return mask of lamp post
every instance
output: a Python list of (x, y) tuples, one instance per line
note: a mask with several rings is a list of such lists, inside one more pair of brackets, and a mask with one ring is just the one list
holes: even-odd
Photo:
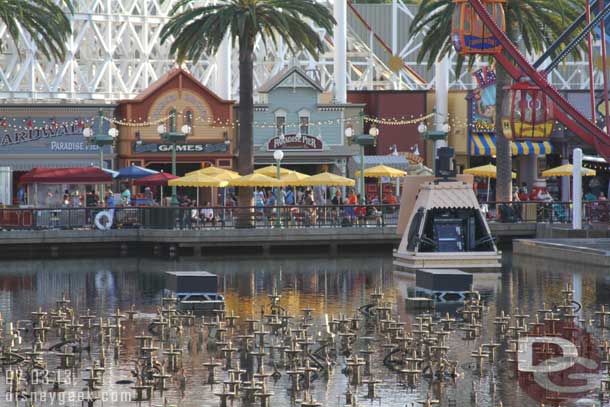
[(379, 135), (379, 129), (374, 125), (372, 125), (369, 130), (368, 134), (363, 134), (356, 136), (354, 136), (353, 128), (349, 127), (345, 128), (345, 134), (348, 144), (356, 144), (360, 146), (360, 177), (359, 181), (361, 197), (360, 204), (366, 204), (365, 180), (364, 173), (365, 166), (364, 163), (365, 146), (372, 146), (376, 145), (376, 140)]
[[(104, 147), (113, 144), (120, 131), (113, 127), (108, 130), (108, 134), (103, 134), (102, 130), (103, 112), (100, 110), (98, 114), (98, 120), (97, 133), (93, 135), (93, 130), (88, 127), (83, 130), (83, 135), (88, 143), (98, 146), (99, 160), (99, 166), (102, 171), (104, 168)], [(100, 198), (103, 203), (104, 197), (104, 184), (100, 184)]]
[[(176, 147), (178, 142), (185, 142), (188, 134), (191, 132), (191, 127), (185, 123), (181, 128), (181, 132), (175, 131), (175, 118), (170, 116), (170, 130), (168, 133), (165, 124), (161, 124), (156, 128), (162, 140), (172, 143), (172, 174), (176, 177)], [(172, 187), (171, 206), (178, 206), (177, 193), (177, 188), (174, 184)]]
[[(282, 150), (277, 150), (273, 152), (273, 157), (276, 162), (276, 170), (277, 180), (280, 181), (281, 173), (281, 166), (280, 168), (281, 161), (284, 157), (284, 154)], [(276, 227), (280, 228), (281, 226), (280, 211), (281, 207), (280, 202), (281, 199), (280, 194), (280, 189), (279, 184), (276, 190)]]
[(440, 141), (445, 141), (451, 129), (449, 123), (444, 123), (441, 127), (441, 131), (437, 130), (429, 131), (427, 126), (425, 122), (421, 122), (418, 127), (418, 132), (422, 135), (425, 140), (431, 140), (434, 144), (432, 169), (436, 176), (436, 166), (438, 143)]

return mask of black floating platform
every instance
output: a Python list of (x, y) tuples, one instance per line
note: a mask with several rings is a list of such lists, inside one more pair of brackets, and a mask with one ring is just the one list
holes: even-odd
[(470, 291), (473, 283), (473, 275), (457, 269), (418, 269), (416, 273), (416, 287), (434, 292), (461, 292)]
[(166, 288), (175, 293), (217, 293), (217, 275), (203, 271), (175, 271), (173, 272), (166, 272)]

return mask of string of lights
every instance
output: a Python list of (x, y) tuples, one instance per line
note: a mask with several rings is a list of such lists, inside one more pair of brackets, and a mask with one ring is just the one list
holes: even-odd
[(95, 117), (82, 119), (63, 121), (58, 121), (55, 119), (51, 119), (47, 121), (42, 121), (42, 123), (38, 124), (39, 121), (28, 118), (23, 119), (21, 118), (4, 118), (0, 119), (0, 128), (2, 128), (6, 131), (10, 129), (14, 131), (39, 130), (46, 130), (54, 128), (69, 126), (78, 126), (82, 128), (91, 126), (95, 121)]
[(409, 125), (418, 124), (427, 120), (435, 116), (437, 113), (432, 113), (425, 115), (418, 118), (407, 120), (403, 117), (399, 119), (393, 118), (392, 119), (371, 117), (367, 116), (364, 117), (364, 121), (376, 124), (387, 125)]
[[(53, 118), (42, 122), (38, 119), (24, 118), (5, 118), (0, 118), (0, 130), (19, 132), (33, 130), (51, 130), (55, 128), (68, 126), (91, 127), (96, 126), (96, 117), (64, 121), (59, 121)], [(418, 117), (382, 118), (371, 116), (356, 115), (344, 118), (309, 122), (308, 124), (320, 126), (344, 123), (351, 123), (361, 120), (368, 123), (376, 125), (404, 126), (413, 125), (432, 119), (436, 113), (431, 113)], [(102, 116), (102, 120), (106, 121), (117, 127), (123, 127), (142, 128), (155, 126), (172, 118), (172, 114), (160, 118), (151, 120), (125, 120), (114, 117)], [(495, 123), (478, 121), (474, 123), (453, 117), (449, 117), (447, 123), (453, 128), (466, 128), (475, 132), (495, 132)], [(195, 122), (205, 125), (233, 129), (238, 127), (239, 121), (218, 120), (200, 116), (190, 118)], [(277, 123), (269, 122), (255, 121), (252, 127), (263, 129), (277, 129)], [(554, 131), (568, 131), (570, 130), (559, 121), (554, 121)], [(302, 124), (298, 122), (284, 122), (283, 126), (289, 128), (297, 128)], [(182, 113), (176, 113), (176, 117), (187, 117)]]
[[(381, 118), (372, 116), (355, 115), (343, 118), (312, 121), (307, 124), (321, 126), (356, 122), (361, 120), (368, 123), (378, 125), (384, 125), (401, 126), (418, 124), (431, 118), (436, 114), (431, 113), (418, 117)], [(5, 118), (0, 121), (0, 127), (17, 131), (24, 131), (42, 129), (59, 126), (72, 125), (77, 122), (82, 127), (93, 127), (96, 123), (96, 118), (92, 117), (84, 120), (75, 121), (73, 120), (61, 122), (52, 119), (49, 121), (44, 121), (39, 125), (32, 119)], [(156, 126), (174, 117), (188, 118), (186, 114), (179, 112), (155, 119), (141, 118), (130, 120), (101, 115), (102, 120), (110, 123), (116, 127), (141, 128)], [(196, 116), (189, 119), (195, 122), (204, 125), (234, 129), (239, 126), (239, 120), (230, 121), (213, 119), (209, 117)], [(270, 128), (276, 129), (278, 124), (275, 122), (254, 121), (252, 127), (263, 129)], [(298, 121), (281, 123), (285, 127), (292, 127), (297, 128), (303, 124)]]

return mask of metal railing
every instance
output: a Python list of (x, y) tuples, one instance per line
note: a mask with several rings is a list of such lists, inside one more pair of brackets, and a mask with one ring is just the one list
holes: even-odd
[[(530, 201), (521, 201), (519, 202), (489, 202), (481, 205), (482, 211), (487, 215), (487, 219), (507, 223), (527, 222), (530, 223), (572, 223), (572, 202), (552, 202)], [(610, 201), (583, 201), (583, 221), (593, 223), (610, 223)]]
[[(53, 208), (0, 208), (0, 230), (91, 229), (97, 228), (110, 229), (142, 228), (149, 229), (184, 230), (234, 228), (273, 228), (278, 226), (277, 216), (282, 228), (361, 227), (382, 228), (388, 226), (397, 226), (400, 206), (396, 205), (343, 205), (339, 206), (284, 206), (279, 209), (267, 206), (237, 207), (157, 207), (73, 208), (69, 207)], [(490, 202), (481, 204), (482, 211), (488, 220), (506, 223), (572, 223), (572, 202), (549, 202), (527, 201), (525, 202)], [(583, 206), (583, 222), (610, 224), (610, 201), (584, 201)]]
[(278, 210), (274, 207), (261, 206), (247, 207), (125, 207), (103, 208), (98, 207), (86, 208), (0, 208), (0, 230), (13, 230), (17, 229), (36, 230), (62, 229), (66, 230), (85, 229), (122, 229), (133, 228), (181, 230), (236, 228), (270, 228), (277, 227), (279, 213), (279, 225), (284, 228), (355, 227), (382, 228), (388, 226), (396, 226), (398, 219), (399, 205), (341, 205), (339, 206), (283, 206)]

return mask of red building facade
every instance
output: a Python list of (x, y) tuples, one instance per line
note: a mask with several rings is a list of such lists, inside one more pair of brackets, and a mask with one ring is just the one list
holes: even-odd
[[(365, 115), (380, 118), (392, 120), (411, 120), (425, 115), (427, 111), (426, 91), (386, 91), (375, 90), (371, 91), (348, 91), (348, 103), (366, 103)], [(419, 148), (420, 154), (425, 157), (425, 142), (417, 130), (418, 124), (397, 125), (382, 124), (378, 126), (380, 130), (376, 150), (367, 152), (369, 154), (385, 155), (391, 153), (394, 145), (400, 153), (411, 151), (416, 144)], [(370, 127), (365, 122), (365, 132)]]

